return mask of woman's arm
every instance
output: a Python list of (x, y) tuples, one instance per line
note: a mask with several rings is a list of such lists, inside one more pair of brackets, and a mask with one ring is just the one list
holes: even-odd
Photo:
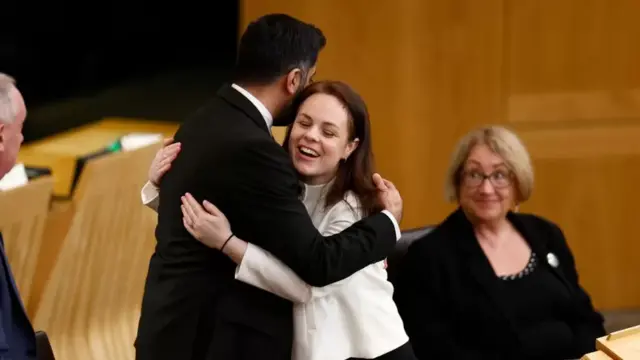
[(148, 180), (141, 190), (141, 198), (143, 205), (148, 207), (157, 212), (159, 204), (159, 185), (162, 178), (170, 168), (173, 161), (177, 156), (180, 150), (181, 143), (173, 143), (173, 138), (168, 138), (164, 140), (162, 148), (158, 150), (150, 166), (148, 173)]
[(141, 198), (142, 204), (157, 212), (159, 204), (159, 188), (151, 182), (147, 181), (141, 190)]
[[(298, 277), (288, 266), (267, 251), (236, 237), (232, 236), (222, 250), (228, 256), (239, 265), (236, 270), (236, 279), (295, 302), (302, 303), (307, 302), (312, 298), (325, 296), (349, 281), (350, 277), (324, 287), (311, 287)], [(188, 194), (183, 200), (183, 210), (185, 217), (185, 227), (198, 240), (207, 244), (207, 239), (213, 236), (228, 237), (232, 234), (226, 218), (222, 222), (224, 215), (210, 203), (204, 202), (204, 209)], [(326, 236), (338, 233), (355, 223), (361, 216), (353, 205), (344, 201), (334, 206), (329, 212), (326, 229), (322, 233)], [(214, 216), (198, 213), (201, 209), (210, 215), (214, 214), (219, 216), (217, 220)]]

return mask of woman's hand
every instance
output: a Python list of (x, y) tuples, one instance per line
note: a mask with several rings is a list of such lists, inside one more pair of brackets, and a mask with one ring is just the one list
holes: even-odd
[(169, 170), (173, 161), (177, 156), (181, 147), (181, 143), (173, 143), (173, 138), (168, 138), (163, 141), (163, 146), (156, 154), (149, 169), (148, 175), (148, 179), (154, 186), (159, 187), (160, 182), (165, 173)]
[(226, 241), (232, 234), (229, 222), (224, 214), (216, 207), (211, 203), (205, 200), (201, 206), (191, 194), (187, 193), (181, 198), (182, 202), (181, 208), (183, 213), (183, 223), (188, 232), (196, 239), (208, 247), (220, 250)]

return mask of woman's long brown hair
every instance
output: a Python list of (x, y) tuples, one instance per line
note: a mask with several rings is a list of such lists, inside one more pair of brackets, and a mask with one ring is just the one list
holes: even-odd
[[(294, 100), (287, 116), (295, 117), (304, 101), (315, 94), (321, 93), (333, 96), (343, 104), (349, 113), (348, 142), (359, 138), (359, 143), (357, 147), (347, 159), (340, 162), (333, 185), (327, 194), (325, 206), (329, 207), (343, 200), (348, 190), (356, 194), (361, 206), (361, 211), (367, 216), (382, 210), (377, 201), (377, 190), (372, 178), (375, 171), (375, 165), (371, 138), (369, 114), (365, 102), (349, 85), (338, 81), (322, 81), (314, 83), (303, 90)], [(283, 145), (285, 151), (289, 152), (289, 143), (292, 124), (287, 129)]]

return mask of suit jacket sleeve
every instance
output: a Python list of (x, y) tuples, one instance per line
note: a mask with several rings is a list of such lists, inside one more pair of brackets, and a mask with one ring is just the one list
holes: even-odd
[(562, 271), (570, 285), (577, 295), (580, 317), (570, 324), (574, 333), (574, 338), (576, 342), (576, 348), (580, 349), (584, 353), (595, 351), (595, 339), (606, 334), (603, 324), (604, 320), (601, 314), (596, 311), (593, 306), (590, 297), (580, 284), (574, 258), (561, 229), (553, 223), (549, 223), (551, 231), (549, 249), (558, 256)]
[[(451, 320), (455, 315), (449, 309), (445, 296), (446, 286), (440, 276), (442, 272), (436, 255), (425, 257), (423, 250), (418, 247), (419, 243), (415, 243), (410, 246), (400, 266), (395, 286), (394, 298), (417, 359), (452, 359), (471, 360), (489, 358), (484, 354), (465, 345), (456, 333)], [(429, 237), (423, 241), (432, 241)]]
[[(267, 251), (250, 243), (241, 262), (237, 267), (235, 275), (236, 279), (270, 292), (294, 302), (301, 303), (309, 302), (313, 298), (324, 297), (349, 282), (350, 277), (323, 287), (313, 287), (304, 282), (287, 266)], [(336, 234), (346, 229), (357, 221), (360, 217), (347, 202), (343, 201), (335, 205), (328, 214), (327, 225), (321, 235), (328, 236)]]
[(159, 205), (159, 189), (150, 182), (148, 180), (141, 190), (141, 200), (144, 205), (157, 212)]
[(224, 176), (228, 183), (221, 184), (237, 190), (238, 196), (234, 197), (235, 206), (248, 210), (242, 215), (243, 229), (252, 229), (242, 238), (266, 250), (284, 263), (309, 285), (322, 287), (343, 279), (372, 263), (382, 261), (393, 249), (397, 240), (394, 225), (387, 215), (380, 213), (369, 217), (356, 223), (342, 232), (331, 236), (322, 236), (314, 226), (303, 204), (299, 199), (298, 180), (288, 155), (276, 142), (270, 141), (258, 140), (246, 144), (234, 152), (233, 176)]

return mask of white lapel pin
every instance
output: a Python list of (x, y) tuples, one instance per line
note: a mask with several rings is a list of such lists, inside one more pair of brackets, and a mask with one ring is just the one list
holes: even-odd
[(559, 261), (556, 255), (550, 252), (550, 253), (547, 254), (547, 260), (549, 264), (550, 265), (554, 268), (557, 268), (559, 265)]

